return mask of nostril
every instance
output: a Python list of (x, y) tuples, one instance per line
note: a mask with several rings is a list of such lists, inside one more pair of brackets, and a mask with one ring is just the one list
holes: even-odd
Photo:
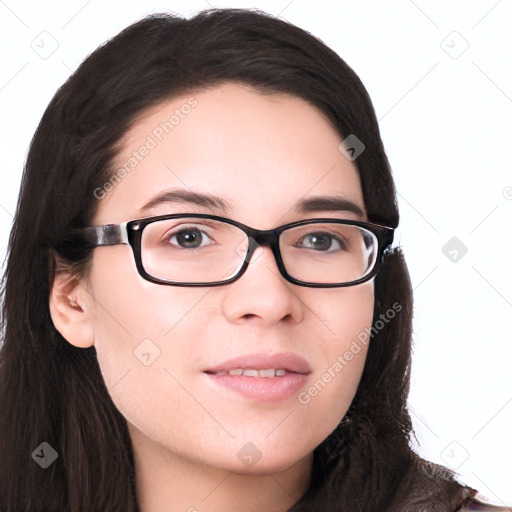
[(282, 322), (288, 322), (292, 319), (292, 315), (289, 313), (290, 314), (286, 314), (282, 319), (278, 321), (277, 325), (278, 327), (280, 326)]

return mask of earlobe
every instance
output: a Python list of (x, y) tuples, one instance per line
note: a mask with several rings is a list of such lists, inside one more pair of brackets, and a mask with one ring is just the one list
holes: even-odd
[(55, 277), (52, 289), (50, 293), (49, 302), (50, 314), (54, 325), (57, 330), (69, 343), (79, 348), (86, 348), (94, 345), (94, 335), (88, 309), (86, 306), (85, 296), (86, 292), (80, 284), (67, 273), (58, 273)]

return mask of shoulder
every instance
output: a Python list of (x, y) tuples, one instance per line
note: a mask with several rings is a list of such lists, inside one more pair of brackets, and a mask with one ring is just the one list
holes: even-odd
[(464, 501), (464, 502), (460, 509), (456, 509), (459, 512), (512, 512), (512, 507), (500, 506), (492, 504), (488, 502), (484, 498), (479, 495), (471, 497)]

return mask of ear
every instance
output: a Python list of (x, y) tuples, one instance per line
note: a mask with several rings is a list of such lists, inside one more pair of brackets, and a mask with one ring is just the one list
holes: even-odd
[(94, 335), (89, 312), (87, 306), (87, 292), (81, 284), (67, 272), (56, 273), (49, 299), (49, 304), (50, 314), (54, 325), (58, 332), (71, 344), (80, 348), (86, 348), (94, 345)]

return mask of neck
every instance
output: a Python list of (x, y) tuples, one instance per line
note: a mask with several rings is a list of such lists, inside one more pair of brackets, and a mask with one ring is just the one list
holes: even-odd
[(311, 472), (312, 454), (302, 459), (286, 470), (270, 474), (242, 474), (198, 463), (170, 452), (148, 438), (138, 430), (129, 426), (133, 447), (136, 478), (135, 482), (140, 512), (212, 512), (221, 510), (227, 512), (271, 510), (275, 512), (285, 512), (297, 502), (307, 489)]

